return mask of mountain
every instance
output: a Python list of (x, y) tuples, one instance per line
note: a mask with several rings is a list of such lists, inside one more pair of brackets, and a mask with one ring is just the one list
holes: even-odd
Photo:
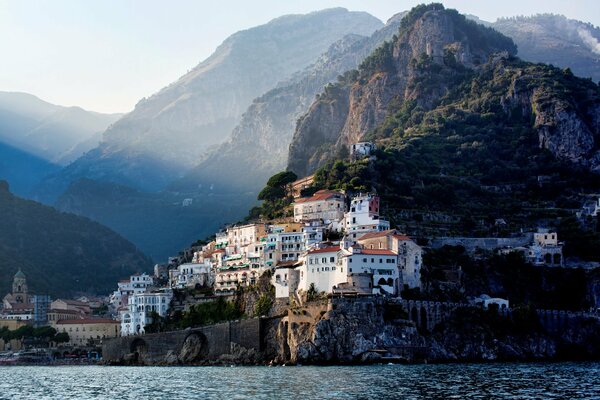
[(600, 28), (596, 27), (591, 24), (567, 18), (561, 15), (544, 14), (527, 17), (500, 18), (490, 26), (513, 39), (518, 47), (518, 56), (526, 61), (547, 63), (564, 68), (569, 67), (574, 74), (585, 78), (590, 77), (596, 82), (600, 82)]
[(28, 196), (31, 190), (48, 174), (59, 170), (60, 166), (49, 162), (41, 158), (16, 148), (0, 142), (0, 178), (9, 182), (16, 194), (23, 196)]
[(197, 239), (202, 239), (211, 235), (226, 223), (238, 220), (242, 217), (249, 206), (255, 203), (256, 193), (239, 191), (235, 196), (216, 193), (208, 189), (201, 193), (182, 193), (167, 191), (156, 193), (145, 193), (129, 187), (108, 182), (102, 182), (86, 179), (80, 179), (72, 184), (57, 200), (56, 206), (59, 210), (85, 216), (108, 226), (134, 243), (146, 254), (156, 260), (164, 260)]
[(150, 271), (151, 261), (136, 249), (134, 245), (106, 227), (82, 217), (60, 212), (50, 207), (31, 201), (22, 199), (10, 193), (8, 184), (4, 181), (0, 181), (0, 218), (2, 222), (0, 233), (0, 293), (8, 293), (14, 274), (20, 267), (27, 275), (31, 292), (41, 294), (47, 293), (53, 296), (69, 296), (75, 292), (98, 293), (106, 293), (114, 289), (117, 280), (139, 271)]
[(201, 162), (182, 179), (171, 185), (171, 189), (186, 190), (212, 186), (216, 190), (228, 192), (238, 192), (246, 190), (256, 190), (262, 187), (268, 177), (284, 168), (287, 160), (287, 151), (291, 141), (297, 119), (308, 110), (309, 105), (325, 85), (335, 80), (337, 76), (350, 69), (356, 68), (364, 58), (385, 41), (391, 39), (400, 26), (400, 20), (405, 13), (400, 13), (391, 18), (386, 25), (368, 37), (352, 34), (348, 35), (331, 45), (327, 51), (318, 58), (316, 62), (254, 100), (243, 115), (228, 141), (208, 152)]
[(66, 165), (99, 143), (89, 140), (98, 137), (98, 133), (103, 131), (111, 124), (121, 117), (121, 114), (103, 114), (84, 110), (79, 107), (65, 107), (51, 104), (29, 94), (17, 92), (0, 92), (0, 142), (14, 147), (41, 158), (55, 164)]
[[(514, 56), (516, 48), (509, 38), (438, 4), (415, 7), (403, 20), (398, 36), (372, 53), (357, 70), (347, 73), (335, 84), (327, 86), (298, 123), (290, 149), (288, 167), (302, 177), (315, 172), (315, 188), (343, 189), (349, 191), (376, 191), (382, 196), (384, 213), (403, 231), (416, 235), (490, 235), (535, 229), (539, 224), (556, 226), (563, 237), (576, 237), (573, 247), (593, 249), (594, 240), (572, 221), (573, 209), (579, 209), (586, 195), (600, 192), (600, 87), (591, 80), (576, 77), (570, 70), (526, 62)], [(371, 159), (350, 156), (349, 144), (364, 140), (372, 141), (378, 146)]]
[(47, 201), (51, 201), (71, 183), (82, 177), (121, 184), (145, 191), (158, 191), (198, 163), (199, 158), (211, 146), (225, 141), (253, 99), (267, 91), (296, 72), (308, 66), (335, 41), (348, 34), (369, 35), (382, 25), (381, 21), (366, 13), (337, 8), (301, 15), (290, 15), (281, 17), (260, 26), (235, 33), (223, 42), (212, 55), (178, 80), (148, 98), (142, 99), (135, 108), (107, 130), (100, 145), (47, 181), (40, 195)]
[[(392, 108), (399, 108), (404, 102), (415, 101), (423, 108), (431, 108), (438, 99), (447, 92), (456, 79), (455, 75), (444, 76), (444, 65), (454, 63), (467, 72), (486, 62), (491, 54), (502, 51), (512, 54), (516, 54), (516, 47), (510, 39), (489, 28), (477, 24), (451, 10), (447, 11), (439, 3), (428, 6), (420, 6), (412, 10), (402, 21), (398, 36), (377, 49), (363, 62), (358, 70), (350, 71), (340, 78), (337, 84), (327, 86), (310, 107), (309, 111), (299, 119), (289, 153), (289, 168), (301, 176), (312, 173), (340, 149), (347, 149), (349, 144), (360, 141), (364, 135), (383, 122)], [(430, 64), (440, 78), (424, 87), (422, 82), (430, 72), (424, 69)]]

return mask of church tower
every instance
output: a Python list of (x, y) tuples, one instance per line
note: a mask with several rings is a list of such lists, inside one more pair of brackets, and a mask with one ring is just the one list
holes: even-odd
[(19, 267), (18, 271), (15, 275), (13, 280), (12, 293), (15, 303), (29, 303), (28, 293), (28, 289), (25, 275)]

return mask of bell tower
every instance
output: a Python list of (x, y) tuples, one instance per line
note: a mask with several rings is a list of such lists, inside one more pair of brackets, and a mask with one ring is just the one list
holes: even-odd
[(19, 267), (18, 271), (15, 275), (13, 280), (12, 291), (13, 298), (14, 298), (16, 303), (28, 303), (29, 301), (28, 294), (28, 290), (26, 278), (25, 274), (24, 274)]

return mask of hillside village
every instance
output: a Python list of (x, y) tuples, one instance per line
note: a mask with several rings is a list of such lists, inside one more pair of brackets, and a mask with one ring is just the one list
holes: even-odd
[[(57, 334), (69, 334), (61, 340), (68, 346), (94, 346), (106, 338), (146, 333), (149, 325), (173, 315), (174, 310), (187, 311), (197, 303), (203, 303), (220, 298), (233, 301), (240, 289), (256, 287), (260, 280), (268, 279), (274, 294), (274, 301), (285, 308), (291, 304), (303, 304), (312, 299), (325, 296), (334, 297), (381, 296), (391, 298), (402, 298), (403, 294), (422, 289), (423, 254), (426, 249), (410, 237), (394, 229), (382, 213), (379, 195), (372, 193), (349, 194), (333, 190), (319, 190), (308, 196), (302, 196), (313, 183), (311, 176), (286, 184), (287, 195), (293, 198), (289, 216), (275, 220), (232, 225), (214, 235), (214, 239), (187, 249), (164, 264), (157, 264), (152, 275), (145, 273), (135, 274), (117, 283), (117, 288), (109, 297), (97, 298), (83, 296), (75, 300), (58, 299), (53, 301), (47, 296), (28, 294), (26, 275), (19, 269), (14, 278), (12, 293), (4, 296), (0, 325), (10, 331), (32, 324), (37, 327), (47, 325), (53, 328)], [(535, 232), (511, 238), (434, 238), (427, 247), (462, 246), (469, 252), (485, 249), (501, 254), (519, 253), (533, 266), (564, 267), (563, 244), (555, 231), (540, 229)], [(492, 298), (483, 293), (472, 301), (508, 309), (510, 299)], [(351, 147), (356, 158), (369, 157), (373, 144), (357, 143)], [(583, 207), (586, 215), (597, 217), (599, 202)], [(175, 298), (186, 292), (201, 293), (175, 305)], [(1, 341), (5, 349), (11, 349), (11, 339)], [(21, 345), (13, 340), (12, 349)]]

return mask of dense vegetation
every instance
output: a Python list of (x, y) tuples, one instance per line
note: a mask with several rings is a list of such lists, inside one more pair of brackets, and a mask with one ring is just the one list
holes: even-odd
[[(574, 108), (584, 108), (589, 99), (599, 98), (600, 90), (592, 81), (574, 77), (570, 72), (543, 65), (535, 65), (511, 58), (490, 65), (477, 74), (464, 68), (434, 64), (424, 56), (419, 61), (418, 69), (424, 73), (414, 83), (419, 92), (451, 82), (449, 91), (431, 106), (421, 105), (418, 100), (407, 100), (388, 116), (384, 122), (368, 134), (367, 138), (379, 144), (375, 161), (342, 159), (333, 160), (317, 171), (315, 177), (316, 187), (354, 191), (375, 190), (382, 195), (389, 216), (405, 230), (418, 234), (460, 234), (475, 235), (506, 234), (522, 229), (532, 229), (542, 220), (553, 221), (557, 218), (572, 215), (572, 209), (581, 207), (581, 194), (600, 190), (600, 177), (565, 161), (558, 160), (550, 153), (539, 148), (537, 133), (532, 124), (532, 115), (524, 114), (521, 107), (507, 108), (504, 97), (507, 87), (519, 76), (521, 86), (536, 88), (540, 109), (557, 99)], [(399, 211), (414, 210), (410, 218), (432, 212), (439, 212), (455, 217), (456, 224), (440, 226), (422, 224), (422, 219), (408, 220)], [(588, 229), (588, 234), (595, 235), (589, 242), (597, 243), (599, 236)], [(493, 223), (501, 218), (508, 224), (498, 227)]]
[(133, 273), (150, 270), (151, 261), (138, 251), (135, 246), (108, 228), (84, 218), (65, 213), (61, 213), (50, 207), (31, 201), (20, 199), (9, 192), (7, 183), (0, 180), (0, 218), (2, 222), (0, 230), (0, 293), (8, 293), (13, 276), (20, 267), (27, 276), (30, 292), (36, 294), (49, 294), (53, 296), (70, 296), (77, 292), (96, 293), (106, 293), (114, 289), (117, 281)]
[(31, 325), (24, 325), (15, 330), (10, 330), (6, 327), (0, 328), (0, 338), (6, 342), (12, 340), (31, 339), (49, 342), (62, 343), (70, 341), (68, 333), (64, 332), (57, 333), (55, 329), (49, 326), (35, 327)]
[(446, 246), (440, 249), (429, 249), (424, 257), (424, 268), (422, 275), (426, 295), (415, 291), (406, 291), (402, 296), (406, 298), (424, 298), (442, 301), (467, 302), (468, 297), (477, 297), (482, 294), (509, 299), (511, 307), (530, 306), (541, 309), (556, 309), (575, 310), (588, 309), (591, 304), (591, 299), (587, 297), (587, 285), (594, 276), (582, 269), (567, 269), (547, 267), (537, 267), (525, 262), (521, 254), (497, 255), (483, 252), (476, 257), (468, 255), (463, 247)]

